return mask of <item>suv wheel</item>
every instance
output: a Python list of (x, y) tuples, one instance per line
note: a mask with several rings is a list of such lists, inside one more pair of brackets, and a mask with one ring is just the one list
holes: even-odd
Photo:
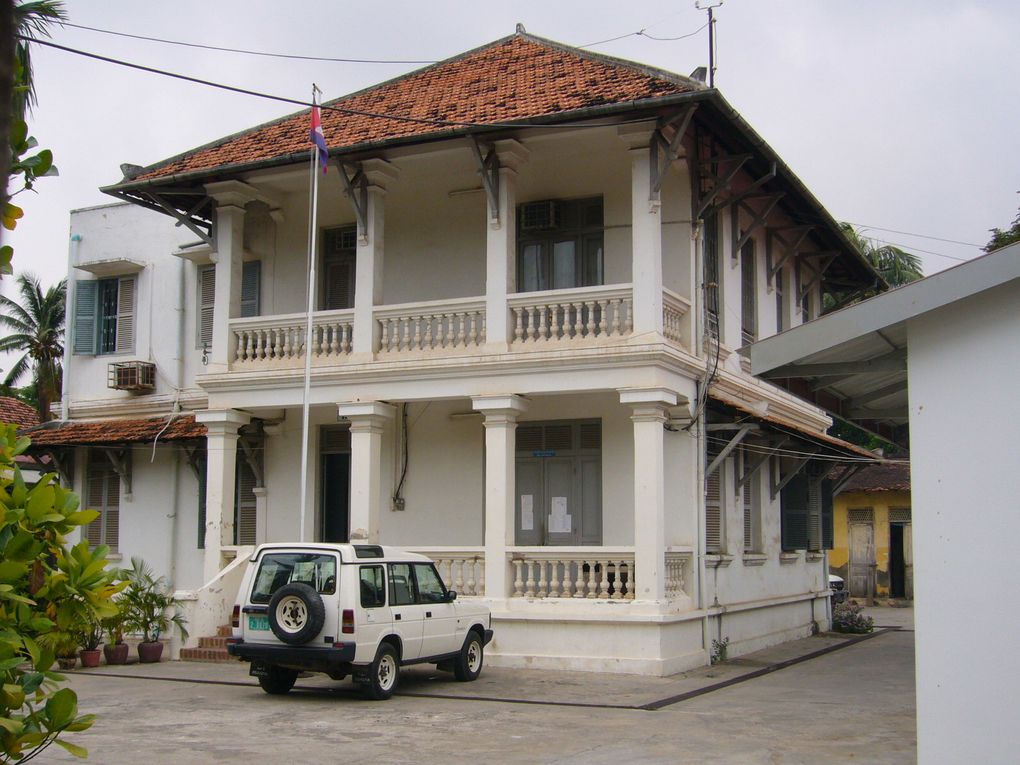
[(477, 632), (473, 631), (468, 633), (460, 654), (454, 663), (454, 673), (457, 681), (474, 681), (480, 674), (484, 659), (483, 644), (482, 639)]
[(259, 683), (261, 687), (267, 694), (276, 695), (280, 695), (288, 693), (294, 685), (298, 676), (298, 671), (275, 666), (270, 666), (268, 675), (264, 677), (259, 677)]
[(390, 643), (384, 643), (379, 646), (375, 659), (369, 669), (368, 681), (363, 684), (363, 690), (368, 697), (374, 700), (386, 700), (392, 696), (399, 679), (399, 662), (396, 651)]
[(290, 645), (300, 645), (306, 643), (317, 635), (322, 629), (325, 619), (325, 607), (321, 598), (314, 588), (302, 583), (292, 583), (282, 587), (273, 595), (268, 605), (268, 618), (271, 630), (278, 639)]

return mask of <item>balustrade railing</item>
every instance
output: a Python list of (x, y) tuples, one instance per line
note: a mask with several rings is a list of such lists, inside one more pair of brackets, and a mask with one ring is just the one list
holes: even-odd
[(691, 566), (693, 558), (691, 552), (666, 552), (665, 557), (665, 594), (667, 598), (674, 599), (686, 596), (690, 597), (689, 587), (691, 580)]
[(373, 314), (380, 327), (379, 353), (389, 353), (424, 351), (436, 351), (446, 349), (471, 348), (483, 345), (485, 341), (485, 298), (472, 298), (465, 300), (449, 300), (414, 303), (377, 308)]
[(514, 551), (511, 560), (513, 578), (511, 598), (572, 598), (633, 600), (635, 589), (633, 552), (595, 548), (589, 552), (579, 553), (572, 551), (559, 553), (555, 549), (543, 551)]
[(631, 334), (633, 326), (633, 301), (631, 285), (614, 285), (610, 287), (593, 287), (537, 292), (511, 296), (508, 301), (511, 314), (512, 343), (516, 345), (616, 337), (623, 337)]
[(451, 550), (417, 547), (406, 547), (410, 551), (417, 552), (432, 559), (447, 588), (456, 591), (459, 596), (482, 596), (485, 592), (485, 558), (483, 550), (470, 549), (464, 550)]
[[(257, 317), (231, 320), (230, 325), (235, 341), (235, 363), (241, 363), (273, 361), (282, 363), (304, 359), (306, 329), (305, 314), (289, 314), (264, 317)], [(349, 355), (352, 351), (353, 310), (319, 312), (314, 314), (311, 343), (312, 358), (339, 358)]]
[(684, 337), (683, 322), (690, 309), (690, 302), (681, 296), (667, 289), (663, 289), (663, 334), (667, 339), (676, 343), (682, 344)]

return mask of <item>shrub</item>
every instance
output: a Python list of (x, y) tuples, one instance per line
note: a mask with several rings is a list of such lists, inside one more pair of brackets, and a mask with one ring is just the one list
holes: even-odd
[(859, 634), (871, 633), (874, 628), (874, 622), (872, 618), (863, 614), (860, 606), (851, 602), (846, 602), (837, 605), (833, 610), (833, 628), (836, 632)]

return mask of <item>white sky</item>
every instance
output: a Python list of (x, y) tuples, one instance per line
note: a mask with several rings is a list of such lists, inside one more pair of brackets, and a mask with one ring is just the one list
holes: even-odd
[[(837, 219), (983, 245), (991, 227), (1008, 227), (1020, 201), (1020, 154), (1018, 150), (1020, 2), (1000, 1), (884, 0), (727, 0), (718, 11), (718, 89), (785, 160)], [(512, 33), (518, 21), (534, 34), (578, 46), (646, 28), (650, 35), (669, 37), (695, 31), (706, 19), (691, 0), (648, 2), (543, 1), (477, 5), (458, 2), (372, 3), (240, 0), (154, 2), (69, 0), (70, 22), (117, 31), (220, 46), (333, 57), (417, 59), (442, 59)], [(49, 285), (66, 273), (70, 209), (112, 202), (97, 187), (119, 181), (121, 162), (145, 165), (294, 110), (288, 106), (141, 73), (38, 46), (33, 53), (40, 104), (30, 119), (30, 133), (53, 152), (61, 175), (38, 183), (39, 194), (17, 197), (27, 216), (5, 240), (15, 245), (15, 270), (33, 272)], [(67, 28), (55, 31), (54, 42), (122, 59), (288, 97), (306, 99), (314, 80), (330, 99), (418, 67), (291, 61), (191, 49)], [(707, 62), (707, 30), (689, 39), (662, 43), (637, 35), (592, 49), (686, 74)], [(927, 274), (952, 266), (956, 261), (919, 252), (925, 250), (965, 259), (981, 254), (978, 248), (872, 229), (866, 233), (922, 254)], [(5, 279), (1, 289), (12, 295), (13, 280)]]

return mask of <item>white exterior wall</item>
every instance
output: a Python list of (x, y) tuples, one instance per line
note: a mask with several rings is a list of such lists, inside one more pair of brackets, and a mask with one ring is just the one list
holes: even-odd
[(1020, 377), (1020, 282), (1013, 281), (926, 314), (908, 323), (911, 459), (913, 503), (924, 511), (915, 513), (913, 527), (917, 643), (916, 664), (918, 735), (918, 761), (927, 763), (1013, 762), (1020, 742), (1016, 730), (1016, 711), (1020, 706), (1020, 678), (1010, 640), (1020, 632), (1020, 618), (1006, 591), (1015, 574), (1014, 557), (998, 548), (1020, 537), (1017, 498), (1020, 494), (1020, 471), (1016, 470), (1020, 438), (1003, 407), (1015, 399), (1016, 382)]

